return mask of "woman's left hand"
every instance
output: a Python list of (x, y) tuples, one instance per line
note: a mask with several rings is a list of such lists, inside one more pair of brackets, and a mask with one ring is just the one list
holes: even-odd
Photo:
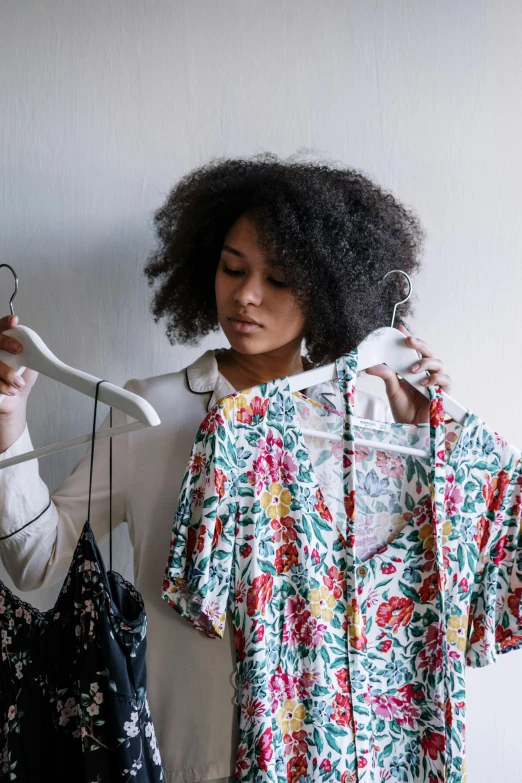
[[(418, 424), (428, 422), (430, 401), (407, 382), (399, 379), (396, 373), (384, 364), (380, 364), (366, 370), (367, 374), (380, 377), (384, 380), (391, 409), (396, 422), (407, 424)], [(450, 393), (452, 382), (450, 377), (445, 373), (442, 361), (436, 358), (432, 349), (423, 341), (415, 337), (401, 324), (398, 328), (406, 337), (408, 345), (421, 353), (422, 357), (410, 368), (411, 372), (421, 375), (427, 370), (431, 374), (421, 379), (420, 383), (425, 386), (432, 385), (438, 385), (445, 393)]]

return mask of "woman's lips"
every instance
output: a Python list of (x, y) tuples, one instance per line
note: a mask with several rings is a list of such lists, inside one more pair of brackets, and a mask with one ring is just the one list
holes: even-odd
[(234, 318), (228, 318), (232, 326), (237, 332), (244, 333), (251, 333), (259, 330), (263, 327), (261, 325), (249, 322), (242, 321)]

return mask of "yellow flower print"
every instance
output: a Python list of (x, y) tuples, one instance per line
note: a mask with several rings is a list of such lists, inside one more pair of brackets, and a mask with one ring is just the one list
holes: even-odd
[(442, 531), (443, 537), (442, 542), (444, 546), (447, 542), (452, 529), (452, 525), (451, 521), (447, 520), (442, 526)]
[(229, 421), (232, 417), (232, 412), (234, 408), (234, 398), (230, 396), (227, 396), (222, 404), (222, 413), (224, 417)]
[(467, 642), (467, 636), (468, 618), (466, 614), (461, 617), (453, 616), (448, 620), (448, 629), (446, 635), (447, 639), (450, 644), (456, 644), (457, 648), (462, 652), (466, 651)]
[(419, 535), (420, 539), (424, 541), (424, 549), (429, 550), (433, 550), (435, 545), (433, 534), (433, 527), (431, 523), (427, 523), (422, 526), (419, 531)]
[(243, 394), (240, 394), (233, 398), (233, 402), (236, 408), (239, 410), (248, 406), (248, 401), (247, 397)]
[(298, 704), (296, 700), (293, 699), (284, 701), (282, 708), (278, 709), (275, 716), (277, 723), (281, 729), (282, 733), (290, 735), (292, 732), (296, 732), (300, 730), (303, 724), (303, 719), (305, 718), (306, 712), (305, 708), (302, 704)]
[(357, 608), (356, 601), (352, 599), (352, 603), (347, 605), (346, 613), (347, 611), (348, 628), (349, 642), (352, 647), (357, 650), (364, 649), (367, 639), (363, 627), (362, 616), (360, 612)]
[(319, 589), (314, 589), (310, 591), (309, 598), (311, 605), (311, 611), (314, 616), (319, 618), (319, 617), (328, 622), (333, 618), (333, 609), (336, 603), (335, 597), (325, 585), (321, 585)]
[(269, 490), (262, 493), (259, 500), (261, 508), (265, 509), (268, 516), (272, 519), (285, 516), (289, 513), (292, 498), (288, 489), (283, 489), (280, 483), (274, 482), (270, 484)]

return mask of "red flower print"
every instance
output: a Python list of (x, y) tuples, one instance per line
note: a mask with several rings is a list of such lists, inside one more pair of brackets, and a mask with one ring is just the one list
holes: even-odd
[(203, 487), (195, 487), (193, 492), (192, 501), (193, 505), (200, 506), (203, 502), (205, 493)]
[(432, 760), (437, 760), (437, 756), (445, 750), (445, 738), (443, 734), (431, 731), (428, 729), (422, 739), (422, 745), (425, 755), (429, 755)]
[(255, 418), (257, 424), (265, 416), (269, 402), (268, 398), (263, 400), (260, 396), (254, 396), (246, 407), (243, 407), (236, 411), (236, 419), (240, 422), (250, 424)]
[(421, 602), (426, 603), (434, 601), (438, 593), (438, 574), (435, 572), (425, 578), (419, 590), (419, 594)]
[(223, 528), (222, 522), (220, 518), (216, 517), (214, 532), (212, 542), (212, 547), (217, 547)]
[(455, 477), (452, 475), (447, 478), (445, 489), (445, 504), (447, 516), (455, 516), (459, 511), (459, 506), (462, 502), (464, 498), (460, 490), (459, 485), (454, 484)]
[(358, 759), (357, 764), (358, 768), (364, 768), (367, 764), (368, 763), (366, 758), (364, 756), (360, 756)]
[(510, 478), (508, 472), (501, 470), (493, 481), (495, 492), (490, 508), (490, 510), (495, 512), (500, 510), (508, 487), (510, 482)]
[(445, 711), (445, 721), (447, 726), (451, 727), (453, 724), (453, 713), (451, 704), (451, 700), (449, 698), (446, 700)]
[(473, 630), (470, 639), (470, 644), (472, 645), (483, 640), (485, 636), (485, 617), (481, 614), (473, 618), (472, 626)]
[(263, 733), (256, 747), (257, 757), (257, 763), (260, 769), (267, 773), (268, 771), (267, 763), (271, 760), (273, 755), (272, 740), (272, 730), (269, 726)]
[(338, 725), (348, 727), (351, 725), (353, 716), (352, 713), (352, 705), (350, 696), (337, 693), (335, 694), (333, 706), (333, 712), (330, 719)]
[(306, 740), (307, 734), (305, 730), (293, 731), (292, 734), (284, 734), (283, 737), (284, 751), (285, 755), (297, 755), (306, 754), (308, 747)]
[(287, 783), (299, 783), (302, 777), (307, 776), (307, 761), (305, 755), (298, 755), (290, 759), (287, 764)]
[(499, 565), (505, 557), (505, 548), (507, 536), (502, 536), (499, 540), (491, 550), (492, 560), (495, 565)]
[(293, 526), (295, 522), (295, 518), (288, 516), (284, 516), (280, 518), (275, 518), (271, 520), (271, 528), (275, 531), (272, 536), (272, 540), (277, 543), (281, 541), (288, 543), (297, 539), (297, 534)]
[(296, 635), (295, 642), (304, 644), (305, 647), (317, 648), (322, 644), (324, 631), (328, 628), (325, 624), (319, 623), (317, 619), (307, 610), (299, 619), (295, 627)]
[(238, 661), (244, 660), (246, 656), (245, 647), (245, 638), (243, 633), (241, 629), (237, 629), (235, 635), (236, 656)]
[(269, 574), (265, 573), (253, 579), (252, 586), (248, 589), (247, 596), (247, 614), (252, 617), (258, 610), (264, 617), (266, 606), (272, 597), (273, 585), (273, 577)]
[(402, 463), (402, 458), (398, 456), (389, 455), (382, 451), (377, 450), (376, 455), (376, 466), (385, 476), (393, 478), (403, 478), (405, 473), (403, 464)]
[(299, 615), (302, 615), (306, 608), (306, 604), (304, 598), (300, 595), (296, 595), (298, 596), (288, 598), (285, 605), (285, 615), (288, 621), (294, 623), (298, 619)]
[(289, 571), (292, 565), (298, 565), (298, 551), (296, 545), (293, 543), (289, 543), (278, 548), (276, 552), (275, 565), (277, 574), (280, 574)]
[(210, 433), (214, 432), (224, 423), (224, 419), (218, 412), (217, 406), (214, 406), (208, 413), (203, 420), (200, 426), (201, 430), (206, 433)]
[(297, 693), (300, 699), (310, 698), (311, 691), (316, 683), (316, 678), (313, 672), (308, 672), (304, 671), (299, 677), (296, 684)]
[(254, 639), (257, 643), (258, 642), (262, 641), (264, 637), (264, 626), (260, 625), (256, 630), (254, 635)]
[(483, 496), (488, 510), (494, 512), (500, 510), (509, 482), (509, 474), (505, 471), (501, 470), (492, 480), (487, 476), (482, 488)]
[(513, 648), (519, 645), (522, 641), (522, 636), (513, 634), (513, 632), (510, 628), (505, 629), (499, 624), (496, 628), (495, 637), (496, 642), (500, 647), (501, 650), (505, 650)]
[(340, 599), (344, 594), (346, 586), (346, 582), (344, 572), (342, 572), (335, 566), (331, 566), (328, 570), (328, 575), (323, 575), (323, 583), (333, 594), (336, 599)]
[(460, 581), (458, 585), (458, 590), (460, 594), (467, 594), (469, 591), (469, 584), (467, 579), (463, 577)]
[(474, 536), (474, 539), (481, 553), (484, 549), (489, 537), (490, 527), (490, 523), (488, 519), (483, 515), (482, 515), (477, 525), (477, 530)]
[(252, 547), (247, 543), (245, 543), (240, 546), (240, 553), (243, 558), (248, 558), (252, 551)]
[(256, 494), (259, 495), (262, 491), (265, 485), (272, 483), (272, 478), (269, 464), (265, 456), (262, 454), (252, 462), (252, 471), (247, 471), (247, 480), (255, 489)]
[(409, 622), (413, 613), (414, 607), (414, 603), (411, 599), (392, 596), (388, 603), (382, 603), (377, 610), (377, 624), (381, 627), (391, 626), (394, 633), (397, 633), (401, 625), (406, 626)]
[(343, 668), (336, 671), (335, 675), (342, 693), (347, 694), (349, 693), (349, 677), (347, 668)]
[[(438, 426), (440, 424), (444, 421), (444, 415), (443, 402), (441, 398), (435, 398), (430, 401), (430, 421), (432, 421), (434, 426)], [(436, 386), (435, 389), (440, 392), (440, 387)]]
[(295, 683), (295, 678), (291, 675), (284, 673), (278, 672), (270, 677), (269, 682), (269, 689), (273, 705), (277, 708), (279, 702), (283, 702), (294, 698), (296, 694)]
[(520, 622), (521, 618), (521, 608), (522, 588), (516, 588), (513, 594), (510, 595), (507, 602), (510, 613)]
[(311, 556), (312, 561), (317, 565), (321, 562), (321, 559), (318, 550), (314, 548), (312, 551)]
[(391, 563), (387, 564), (383, 564), (381, 568), (382, 573), (386, 575), (392, 574), (396, 572), (396, 567)]
[(346, 494), (344, 500), (345, 512), (348, 520), (353, 520), (355, 513), (355, 491), (351, 490), (348, 496)]
[(424, 638), (424, 646), (420, 651), (418, 655), (418, 665), (419, 669), (426, 668), (432, 673), (439, 671), (442, 665), (442, 650), (443, 638), (442, 629), (439, 624), (431, 624), (428, 628)]
[(286, 485), (295, 483), (297, 470), (298, 466), (290, 452), (286, 451), (285, 450), (282, 461), (279, 463), (280, 475), (273, 480), (276, 481), (280, 480)]
[(323, 760), (319, 766), (319, 768), (323, 773), (327, 773), (331, 772), (332, 768), (332, 765), (329, 759), (323, 759)]
[(205, 525), (201, 524), (198, 535), (197, 544), (197, 549), (200, 554), (203, 551), (207, 529)]
[(388, 639), (383, 639), (378, 645), (378, 650), (382, 652), (388, 652), (392, 646), (392, 640)]
[(317, 502), (314, 506), (314, 508), (319, 514), (323, 519), (330, 523), (333, 521), (331, 514), (325, 504), (324, 498), (320, 488), (316, 489), (316, 496)]
[(218, 495), (219, 501), (223, 498), (225, 494), (225, 485), (227, 481), (227, 476), (223, 471), (216, 467), (214, 473), (215, 473), (214, 478), (215, 490)]
[(199, 452), (193, 454), (190, 460), (189, 469), (191, 475), (200, 474), (204, 470), (206, 463), (206, 454)]
[(243, 771), (247, 770), (249, 766), (249, 762), (247, 756), (247, 751), (248, 749), (246, 745), (240, 745), (238, 749), (236, 758), (235, 775), (235, 780), (240, 780), (242, 776)]

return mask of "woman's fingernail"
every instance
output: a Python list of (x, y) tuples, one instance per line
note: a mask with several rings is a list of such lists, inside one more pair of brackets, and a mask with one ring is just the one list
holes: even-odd
[(418, 370), (420, 366), (417, 362), (417, 364), (415, 364), (411, 367), (411, 371), (414, 372), (418, 371)]
[(426, 385), (430, 382), (430, 378), (428, 377), (424, 377), (426, 378), (421, 379), (420, 383), (424, 385)]
[(25, 382), (23, 378), (20, 376), (16, 376), (13, 380), (13, 385), (19, 388), (23, 388), (25, 386)]

